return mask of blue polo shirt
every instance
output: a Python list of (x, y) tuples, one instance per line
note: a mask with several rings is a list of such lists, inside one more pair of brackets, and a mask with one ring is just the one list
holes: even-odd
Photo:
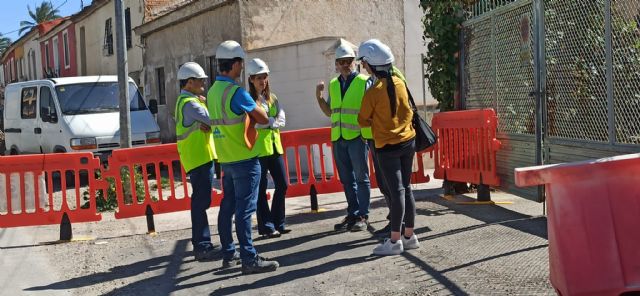
[[(248, 113), (253, 111), (257, 105), (253, 99), (247, 91), (243, 87), (239, 87), (232, 97), (231, 104), (231, 110), (237, 115), (241, 115), (246, 112)], [(224, 76), (216, 76), (216, 81), (223, 81), (233, 83), (234, 85), (238, 85), (236, 81), (228, 77)]]

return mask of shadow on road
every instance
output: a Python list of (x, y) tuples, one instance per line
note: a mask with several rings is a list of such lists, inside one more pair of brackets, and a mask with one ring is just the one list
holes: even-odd
[[(115, 266), (108, 271), (78, 277), (43, 286), (38, 286), (25, 289), (25, 291), (68, 290), (96, 285), (150, 273), (147, 278), (119, 287), (107, 295), (165, 295), (177, 291), (199, 287), (212, 287), (211, 295), (226, 295), (245, 292), (291, 282), (303, 278), (308, 278), (348, 266), (381, 259), (372, 255), (341, 258), (338, 254), (357, 248), (377, 244), (379, 240), (374, 236), (359, 237), (349, 241), (339, 242), (329, 237), (342, 234), (330, 229), (297, 237), (290, 234), (284, 235), (280, 239), (267, 241), (256, 238), (258, 252), (266, 253), (295, 248), (302, 244), (311, 244), (311, 248), (296, 251), (275, 258), (286, 271), (281, 273), (272, 273), (260, 277), (248, 284), (246, 280), (226, 281), (240, 276), (240, 268), (220, 269), (221, 261), (210, 263), (215, 269), (188, 273), (189, 268), (182, 265), (193, 259), (188, 251), (190, 240), (185, 239), (177, 241), (171, 255), (149, 259), (130, 264)], [(425, 241), (456, 234), (498, 224), (547, 239), (546, 218), (526, 215), (498, 206), (463, 206), (440, 198), (441, 189), (415, 190), (416, 204), (433, 203), (429, 206), (418, 206), (417, 216), (464, 215), (484, 223), (456, 229), (430, 235), (426, 235), (432, 230), (426, 225), (417, 225), (416, 233)], [(516, 250), (470, 262), (444, 270), (437, 270), (428, 263), (428, 258), (417, 257), (417, 253), (405, 252), (402, 256), (436, 281), (454, 295), (468, 295), (465, 291), (445, 275), (447, 272), (501, 257), (548, 247), (545, 244)], [(289, 225), (307, 224), (322, 220), (333, 219), (338, 220), (345, 215), (344, 208), (315, 214), (299, 213), (286, 217)], [(375, 199), (371, 205), (372, 209), (385, 208), (386, 204), (383, 199)], [(222, 285), (208, 286), (213, 283), (227, 281)], [(387, 223), (384, 219), (373, 223)], [(194, 281), (203, 276), (204, 280)], [(153, 276), (160, 270), (161, 274)]]

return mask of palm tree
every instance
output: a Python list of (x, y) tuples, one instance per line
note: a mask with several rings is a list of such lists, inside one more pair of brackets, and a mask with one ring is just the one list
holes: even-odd
[(0, 54), (1, 56), (4, 52), (11, 44), (12, 43), (10, 38), (8, 37), (6, 37), (1, 34), (0, 35)]
[(31, 10), (30, 5), (27, 6), (29, 14), (32, 20), (26, 21), (21, 21), (20, 26), (19, 35), (26, 31), (29, 31), (40, 23), (56, 19), (62, 17), (57, 13), (59, 13), (58, 9), (54, 9), (52, 3), (49, 1), (43, 1), (40, 5), (35, 8), (35, 12)]

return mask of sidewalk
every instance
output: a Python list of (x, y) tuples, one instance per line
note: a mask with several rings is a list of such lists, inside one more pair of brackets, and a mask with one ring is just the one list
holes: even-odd
[[(73, 225), (75, 238), (92, 237), (92, 240), (50, 245), (39, 243), (58, 239), (58, 226), (0, 229), (0, 284), (3, 288), (0, 295), (207, 295), (528, 295), (555, 295), (548, 281), (548, 259), (546, 221), (540, 204), (500, 192), (492, 192), (493, 201), (512, 200), (512, 205), (474, 206), (460, 205), (442, 198), (439, 179), (415, 187), (417, 212), (416, 231), (422, 243), (422, 249), (408, 251), (399, 256), (377, 257), (370, 253), (379, 240), (370, 232), (333, 232), (333, 225), (344, 216), (346, 205), (343, 194), (319, 195), (319, 204), (325, 211), (318, 214), (309, 213), (309, 198), (305, 197), (287, 199), (288, 224), (293, 231), (277, 239), (260, 239), (254, 230), (255, 245), (261, 255), (278, 260), (282, 266), (274, 273), (241, 276), (239, 268), (221, 270), (221, 261), (205, 263), (194, 262), (191, 253), (189, 212), (159, 215), (155, 217), (157, 236), (147, 235), (145, 218), (115, 220), (112, 214), (105, 214), (102, 222)], [(377, 189), (372, 194), (371, 230), (385, 226), (387, 209)], [(210, 210), (211, 231), (216, 233), (217, 208)], [(465, 196), (457, 196), (456, 200), (471, 200)]]

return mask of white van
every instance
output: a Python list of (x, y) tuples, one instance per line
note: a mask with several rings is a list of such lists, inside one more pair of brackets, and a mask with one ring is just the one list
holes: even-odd
[[(117, 76), (87, 76), (85, 77), (75, 77), (55, 78), (8, 84), (5, 89), (4, 127), (7, 155), (39, 153), (57, 153), (75, 151), (90, 151), (104, 159), (112, 150), (120, 147), (119, 120), (119, 88)], [(160, 130), (151, 112), (144, 102), (133, 80), (129, 77), (130, 121), (132, 146), (156, 145), (160, 143)]]

